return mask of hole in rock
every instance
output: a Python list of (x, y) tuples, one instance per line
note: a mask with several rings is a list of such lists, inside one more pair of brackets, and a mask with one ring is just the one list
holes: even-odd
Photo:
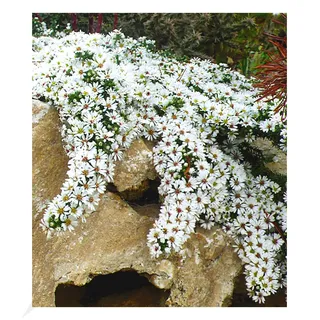
[(140, 198), (129, 202), (135, 204), (142, 206), (148, 204), (158, 204), (159, 202), (159, 197), (158, 188), (160, 184), (160, 179), (158, 178), (154, 180), (149, 180), (149, 188), (144, 192)]
[(160, 184), (160, 179), (155, 179), (157, 180), (149, 180), (149, 187), (143, 194), (139, 199), (128, 201), (127, 202), (138, 214), (149, 217), (156, 218), (159, 216), (160, 208), (161, 204), (160, 203), (159, 197), (158, 188)]
[(246, 286), (245, 275), (241, 274), (236, 281), (232, 299), (231, 307), (287, 307), (285, 290), (284, 288), (280, 289), (276, 293), (265, 298), (265, 304), (260, 304), (255, 302), (248, 296)]
[(139, 275), (136, 271), (130, 270), (128, 271), (122, 271), (111, 274), (95, 276), (90, 282), (83, 286), (77, 286), (70, 284), (61, 284), (56, 288), (55, 297), (55, 302), (57, 307), (163, 307), (170, 294), (169, 290), (158, 289), (149, 282), (146, 277)]
[[(126, 200), (126, 197), (123, 197), (125, 201), (127, 201), (131, 206), (131, 204), (138, 205), (142, 206), (148, 204), (158, 204), (159, 202), (159, 197), (158, 188), (160, 184), (160, 180), (161, 179), (157, 178), (154, 180), (148, 180), (148, 184), (149, 186), (147, 190), (143, 192), (143, 193), (138, 199), (130, 200)], [(116, 186), (112, 183), (108, 183), (106, 187), (107, 191), (117, 194), (121, 196), (124, 194), (125, 196), (126, 191), (122, 192), (122, 193), (117, 190)]]
[(109, 183), (107, 184), (106, 185), (106, 190), (113, 193), (119, 194), (119, 192), (118, 192), (116, 187), (113, 183)]

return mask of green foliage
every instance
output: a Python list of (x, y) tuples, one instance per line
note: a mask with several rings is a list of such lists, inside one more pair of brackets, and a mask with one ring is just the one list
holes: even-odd
[[(285, 33), (285, 28), (273, 22), (273, 18), (281, 20), (281, 15), (275, 15), (271, 13), (119, 13), (117, 28), (130, 37), (136, 38), (144, 36), (150, 39), (154, 39), (158, 50), (162, 50), (165, 56), (179, 57), (179, 62), (188, 61), (190, 57), (196, 56), (202, 58), (212, 60), (217, 63), (226, 63), (248, 77), (256, 75), (256, 66), (266, 63), (268, 57), (267, 53), (273, 47), (268, 41), (265, 33), (276, 34), (280, 36)], [(48, 28), (61, 32), (71, 20), (69, 13), (40, 13), (42, 20), (46, 23)], [(77, 13), (77, 29), (87, 33), (89, 29), (89, 13)], [(114, 13), (104, 13), (101, 33), (107, 33), (113, 30)], [(34, 22), (33, 33), (36, 36), (38, 22)], [(94, 24), (98, 23), (95, 15)]]
[(268, 41), (265, 33), (271, 33), (280, 35), (286, 32), (284, 28), (273, 22), (274, 18), (281, 19), (280, 15), (275, 15), (271, 13), (124, 13), (119, 15), (119, 28), (128, 35), (134, 38), (141, 36), (145, 36), (155, 40), (158, 49), (164, 50), (168, 50), (179, 56), (183, 56), (185, 61), (188, 57), (196, 56), (207, 59), (213, 60), (218, 63), (227, 63), (248, 77), (256, 74), (256, 67), (266, 62), (268, 58), (267, 51), (273, 48)]
[(177, 110), (178, 110), (183, 107), (184, 103), (184, 100), (181, 98), (177, 97), (173, 97), (169, 102), (166, 107), (168, 107), (172, 106)]
[(82, 93), (79, 91), (75, 91), (74, 93), (70, 93), (68, 97), (68, 102), (71, 103), (75, 101), (79, 102), (83, 97)]
[(33, 17), (32, 22), (32, 32), (33, 36), (37, 37), (41, 35), (42, 33), (42, 26), (40, 20), (39, 21), (38, 17)]
[(87, 51), (80, 52), (82, 51), (79, 51), (75, 53), (75, 57), (78, 58), (83, 61), (90, 60), (92, 60), (94, 55), (95, 54), (91, 52), (86, 50)]
[(130, 36), (135, 37), (144, 35), (155, 40), (159, 49), (172, 49), (176, 54), (180, 55), (197, 56), (209, 59), (215, 58), (217, 62), (227, 62), (227, 57), (228, 47), (235, 47), (235, 43), (233, 40), (236, 34), (243, 29), (254, 27), (254, 20), (245, 14), (221, 13), (217, 14), (209, 13), (175, 13), (133, 14), (129, 13), (127, 14), (119, 14), (119, 27), (122, 31)]
[(256, 67), (266, 62), (268, 58), (267, 52), (263, 51), (263, 47), (262, 45), (258, 47), (258, 51), (254, 51), (252, 50), (247, 52), (247, 54), (238, 62), (237, 66), (241, 73), (248, 77), (257, 74)]
[[(65, 13), (39, 13), (41, 14), (37, 14), (41, 17), (43, 23), (44, 21), (47, 27), (47, 28), (53, 30), (54, 32), (66, 30), (65, 29), (68, 23), (70, 23), (70, 19), (69, 14)], [(38, 29), (37, 31), (37, 29), (40, 24), (41, 26), (41, 22), (37, 19), (36, 14), (32, 14), (32, 22), (33, 20), (32, 29), (32, 35), (37, 36)]]
[(256, 13), (254, 14), (247, 14), (255, 20), (255, 27), (253, 28), (241, 30), (235, 39), (240, 49), (235, 51), (232, 57), (236, 62), (236, 67), (247, 77), (258, 74), (257, 73), (256, 67), (265, 63), (268, 59), (268, 52), (276, 50), (270, 43), (265, 33), (271, 33), (279, 35), (282, 35), (286, 33), (285, 28), (278, 24), (274, 23), (273, 19), (281, 19), (281, 15), (274, 15), (270, 13)]

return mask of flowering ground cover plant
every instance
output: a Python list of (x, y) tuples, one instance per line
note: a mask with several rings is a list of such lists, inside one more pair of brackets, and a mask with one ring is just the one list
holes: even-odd
[(245, 266), (246, 283), (249, 295), (256, 302), (264, 302), (265, 298), (286, 284), (286, 182), (276, 176), (272, 179), (262, 171), (263, 156), (251, 144), (258, 136), (267, 137), (282, 149), (286, 150), (286, 123), (281, 121), (280, 116), (274, 113), (275, 102), (257, 102), (257, 90), (252, 85), (252, 79), (248, 79), (223, 64), (217, 65), (207, 60), (193, 59), (183, 62), (165, 52), (155, 52), (154, 42), (145, 38), (134, 40), (116, 30), (107, 35), (73, 32), (68, 35), (61, 33), (56, 37), (41, 36), (33, 39), (33, 98), (47, 101), (57, 108), (62, 122), (62, 134), (69, 161), (68, 177), (61, 188), (61, 193), (51, 201), (45, 211), (41, 225), (49, 237), (53, 234), (75, 229), (80, 218), (83, 222), (97, 207), (101, 195), (106, 191), (106, 184), (113, 181), (115, 161), (121, 159), (124, 152), (137, 137), (158, 141), (153, 150), (155, 167), (161, 180), (158, 192), (163, 200), (159, 216), (147, 237), (147, 243), (153, 258), (181, 252), (183, 245), (198, 226), (209, 229), (216, 224), (234, 238), (235, 249)]

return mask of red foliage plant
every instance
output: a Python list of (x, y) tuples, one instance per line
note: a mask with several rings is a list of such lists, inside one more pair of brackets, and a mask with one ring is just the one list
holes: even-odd
[[(264, 64), (255, 67), (259, 70), (256, 76), (259, 82), (255, 84), (255, 87), (260, 88), (261, 92), (257, 101), (261, 100), (266, 98), (268, 102), (269, 101), (276, 99), (279, 101), (274, 111), (276, 113), (280, 112), (283, 122), (286, 118), (287, 114), (287, 37), (286, 35), (282, 37), (266, 33), (269, 39), (269, 42), (275, 46), (277, 50), (276, 54), (268, 51), (269, 61)], [(286, 24), (282, 22), (277, 20), (273, 20), (274, 22), (285, 26)], [(286, 15), (282, 13), (282, 17), (286, 20)]]
[[(89, 33), (101, 33), (102, 23), (103, 25), (103, 14), (101, 13), (96, 14), (94, 13), (89, 13), (88, 20), (88, 27)], [(97, 22), (95, 25), (95, 19), (97, 16)]]
[(75, 13), (70, 13), (71, 18), (72, 22), (72, 30), (76, 32), (78, 31), (77, 28), (78, 30), (77, 25), (77, 14)]
[(118, 14), (116, 13), (114, 13), (114, 21), (113, 30), (117, 29), (118, 21)]
[(89, 32), (90, 33), (94, 33), (93, 22), (94, 24), (94, 15), (90, 13), (89, 14), (89, 19), (88, 17), (89, 24), (89, 28), (88, 26)]
[(96, 31), (98, 33), (102, 32), (101, 31), (101, 29), (103, 21), (103, 15), (104, 14), (100, 13), (98, 15), (98, 19)]

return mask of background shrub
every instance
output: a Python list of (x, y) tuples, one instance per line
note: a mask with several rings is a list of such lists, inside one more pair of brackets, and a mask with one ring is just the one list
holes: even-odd
[[(273, 18), (284, 21), (282, 16), (269, 13), (121, 13), (117, 14), (111, 13), (104, 13), (100, 16), (102, 20), (100, 32), (107, 33), (115, 28), (120, 29), (127, 36), (135, 38), (143, 36), (156, 41), (157, 49), (170, 51), (176, 55), (209, 59), (217, 63), (226, 63), (246, 76), (256, 75), (256, 66), (265, 63), (268, 59), (268, 52), (277, 50), (268, 40), (265, 33), (273, 34), (277, 36), (286, 36), (286, 24), (274, 23)], [(63, 31), (69, 22), (74, 28), (72, 13), (34, 13), (33, 18), (37, 17), (46, 24), (51, 30)], [(99, 23), (98, 13), (77, 13), (76, 18), (77, 31), (82, 31), (87, 33), (97, 31)], [(33, 34), (36, 35), (36, 29), (33, 27)]]

